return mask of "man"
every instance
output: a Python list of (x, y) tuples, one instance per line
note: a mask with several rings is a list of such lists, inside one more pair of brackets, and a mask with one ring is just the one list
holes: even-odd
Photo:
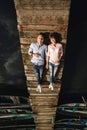
[(36, 91), (40, 92), (41, 94), (41, 86), (43, 77), (43, 73), (45, 61), (47, 51), (47, 47), (44, 43), (44, 35), (45, 34), (42, 33), (38, 34), (37, 39), (37, 41), (33, 43), (32, 42), (29, 48), (28, 53), (31, 57), (32, 56), (31, 62), (33, 63), (33, 66), (35, 74), (37, 79), (38, 85)]

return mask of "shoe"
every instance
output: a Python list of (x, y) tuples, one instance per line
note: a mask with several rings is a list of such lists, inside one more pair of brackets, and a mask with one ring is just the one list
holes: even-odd
[(52, 84), (50, 84), (49, 87), (53, 92), (54, 88)]
[(37, 92), (41, 93), (42, 92), (41, 87), (41, 85), (38, 85), (36, 89)]

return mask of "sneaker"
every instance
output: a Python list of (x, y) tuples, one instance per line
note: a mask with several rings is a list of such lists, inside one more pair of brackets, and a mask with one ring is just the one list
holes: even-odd
[(54, 88), (52, 84), (50, 84), (49, 87), (53, 92)]
[(41, 85), (38, 85), (36, 89), (37, 92), (41, 93)]

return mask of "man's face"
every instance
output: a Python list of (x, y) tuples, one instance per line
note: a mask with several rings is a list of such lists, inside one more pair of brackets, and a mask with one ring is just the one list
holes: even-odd
[(38, 44), (41, 45), (42, 45), (44, 41), (44, 37), (42, 35), (38, 35), (37, 40)]

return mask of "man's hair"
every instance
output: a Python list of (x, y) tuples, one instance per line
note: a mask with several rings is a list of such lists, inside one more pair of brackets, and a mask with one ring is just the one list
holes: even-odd
[(41, 35), (43, 36), (41, 37), (44, 37), (44, 33), (40, 32), (38, 35), (38, 36)]

